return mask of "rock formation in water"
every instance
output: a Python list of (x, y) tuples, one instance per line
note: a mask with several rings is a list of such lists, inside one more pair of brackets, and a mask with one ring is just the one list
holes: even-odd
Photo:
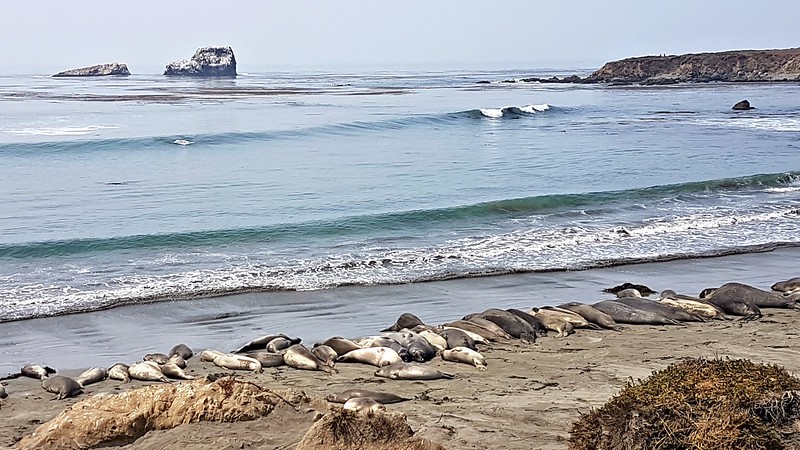
[(234, 77), (237, 75), (236, 70), (236, 60), (232, 49), (229, 45), (228, 47), (204, 47), (197, 50), (190, 60), (181, 60), (175, 61), (167, 65), (163, 75), (180, 76), (213, 77)]
[(121, 64), (114, 62), (114, 63), (94, 65), (92, 66), (68, 70), (54, 74), (53, 77), (82, 77), (105, 76), (117, 75), (126, 76), (130, 74), (126, 64)]
[(749, 101), (747, 100), (743, 100), (741, 101), (736, 103), (732, 108), (734, 110), (745, 110), (756, 109), (751, 106)]

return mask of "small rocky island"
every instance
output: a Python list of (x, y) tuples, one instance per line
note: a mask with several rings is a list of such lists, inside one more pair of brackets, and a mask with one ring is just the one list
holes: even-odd
[(126, 76), (130, 74), (126, 64), (120, 64), (115, 62), (113, 63), (96, 65), (80, 68), (63, 71), (52, 75), (52, 77), (85, 77), (108, 76)]
[(217, 77), (236, 77), (236, 60), (232, 48), (228, 46), (226, 47), (203, 47), (198, 49), (190, 60), (181, 60), (175, 61), (167, 65), (163, 75), (174, 76)]
[(528, 78), (521, 80), (526, 82), (561, 83), (586, 83), (660, 85), (693, 82), (800, 82), (800, 48), (772, 50), (745, 50), (677, 55), (649, 56), (628, 58), (607, 63), (584, 79), (574, 75), (562, 78)]

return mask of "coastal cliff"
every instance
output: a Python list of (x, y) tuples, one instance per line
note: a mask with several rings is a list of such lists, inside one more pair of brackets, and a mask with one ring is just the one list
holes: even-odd
[(775, 50), (746, 50), (678, 55), (638, 57), (609, 62), (586, 78), (583, 82), (594, 83), (629, 83), (652, 84), (669, 84), (685, 82), (757, 82), (800, 81), (800, 48)]

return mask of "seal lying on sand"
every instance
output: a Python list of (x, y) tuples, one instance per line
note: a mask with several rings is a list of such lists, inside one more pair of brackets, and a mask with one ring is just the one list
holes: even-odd
[(796, 291), (800, 291), (800, 277), (796, 277), (788, 280), (778, 282), (772, 285), (771, 288), (772, 290), (782, 292), (787, 294), (792, 293)]
[(547, 336), (547, 327), (543, 324), (541, 320), (525, 312), (518, 309), (511, 308), (506, 310), (508, 312), (529, 323), (534, 330), (536, 336), (540, 337)]
[(478, 316), (496, 324), (511, 337), (532, 343), (536, 341), (536, 331), (530, 322), (522, 319), (513, 313), (505, 310), (495, 308), (491, 308), (479, 313)]
[[(495, 341), (504, 339), (494, 332), (473, 322), (464, 320), (458, 320), (441, 325), (445, 328), (449, 327), (452, 328), (456, 328), (476, 334), (486, 341)], [(475, 340), (474, 336), (472, 340)]]
[(315, 357), (329, 366), (333, 368), (335, 366), (335, 362), (339, 355), (330, 347), (326, 345), (322, 344), (320, 345), (314, 345), (311, 350), (311, 352)]
[(130, 378), (143, 381), (153, 381), (170, 382), (162, 372), (160, 366), (152, 361), (141, 361), (131, 365), (128, 370)]
[(283, 354), (286, 365), (295, 368), (303, 370), (313, 370), (322, 371), (331, 374), (337, 371), (322, 361), (321, 361), (307, 348), (301, 344), (296, 344), (289, 347)]
[(352, 362), (367, 364), (379, 367), (386, 366), (403, 361), (396, 351), (387, 347), (371, 347), (367, 348), (356, 349), (338, 357), (336, 362), (354, 363)]
[(84, 371), (75, 381), (79, 383), (83, 387), (84, 387), (90, 384), (99, 382), (104, 380), (108, 377), (108, 373), (107, 369), (98, 367), (94, 367)]
[(570, 323), (562, 319), (559, 314), (553, 311), (538, 308), (534, 308), (530, 310), (529, 314), (539, 319), (545, 326), (549, 330), (558, 332), (557, 337), (565, 337), (574, 331), (574, 326)]
[(57, 395), (52, 399), (58, 400), (75, 396), (83, 392), (82, 386), (76, 381), (71, 378), (58, 375), (46, 378), (42, 382), (42, 388), (47, 391)]
[(618, 302), (640, 310), (658, 313), (667, 318), (677, 320), (683, 322), (703, 322), (706, 320), (701, 317), (687, 312), (681, 309), (677, 308), (658, 302), (635, 297), (623, 297), (616, 300)]
[(256, 373), (260, 373), (263, 371), (261, 363), (257, 360), (240, 354), (222, 354), (214, 357), (215, 358), (211, 361), (216, 365), (223, 368), (235, 370), (250, 370)]
[(495, 323), (483, 317), (478, 314), (471, 314), (466, 316), (462, 320), (478, 325), (482, 328), (490, 331), (500, 339), (509, 340), (514, 338), (501, 327)]
[(455, 327), (446, 324), (444, 325), (440, 325), (439, 330), (445, 331), (446, 330), (456, 330), (465, 334), (471, 339), (472, 339), (475, 344), (488, 345), (490, 344), (490, 341), (486, 339), (482, 336), (478, 334), (463, 328)]
[(638, 309), (614, 300), (606, 300), (591, 305), (602, 312), (611, 316), (616, 323), (627, 324), (660, 325), (681, 325), (680, 321), (668, 318), (657, 312), (651, 310), (647, 311)]
[(339, 356), (343, 355), (353, 350), (358, 349), (363, 347), (348, 339), (342, 337), (336, 336), (338, 337), (332, 337), (326, 340), (323, 344), (328, 346), (332, 348)]
[(123, 363), (117, 363), (108, 369), (108, 378), (121, 381), (124, 383), (130, 383), (129, 366)]
[(170, 358), (176, 355), (181, 356), (185, 360), (189, 360), (194, 354), (192, 350), (188, 346), (184, 344), (178, 344), (172, 348), (168, 354)]
[(454, 379), (453, 375), (439, 371), (439, 370), (424, 364), (399, 362), (381, 368), (375, 371), (374, 375), (395, 380), (425, 380), (448, 379)]
[(625, 282), (623, 284), (609, 288), (606, 288), (601, 291), (608, 293), (616, 294), (621, 291), (628, 289), (634, 289), (638, 291), (642, 296), (648, 296), (657, 292), (644, 285)]
[(457, 362), (472, 365), (483, 371), (487, 370), (487, 364), (483, 355), (476, 351), (465, 347), (454, 347), (456, 348), (444, 350), (441, 354), (442, 359), (446, 361)]
[[(433, 359), (436, 355), (436, 350), (427, 340), (416, 333), (407, 330), (402, 332), (389, 332), (385, 336), (394, 340), (400, 344), (407, 352), (409, 357), (408, 360), (412, 360), (418, 362), (425, 362)], [(404, 356), (398, 352), (402, 358)], [(404, 362), (407, 359), (403, 358)]]
[(599, 326), (589, 321), (582, 316), (570, 310), (551, 306), (546, 306), (538, 309), (543, 310), (548, 313), (551, 313), (563, 320), (572, 324), (574, 328), (602, 329)]
[[(280, 344), (286, 346), (279, 349), (287, 348), (292, 345), (302, 342), (299, 338), (291, 338), (284, 334), (275, 334), (273, 335), (266, 335), (252, 340), (238, 348), (232, 353), (242, 353), (255, 350), (263, 350), (267, 349), (272, 352), (276, 352), (276, 348), (269, 349), (268, 346), (277, 339), (281, 339), (285, 341)], [(288, 345), (284, 345), (287, 343), (288, 341)]]
[(568, 310), (578, 314), (588, 321), (597, 325), (603, 328), (619, 331), (620, 328), (611, 316), (589, 305), (577, 302), (570, 302), (557, 306), (560, 308)]
[(148, 354), (143, 357), (143, 361), (151, 361), (156, 363), (160, 365), (166, 364), (169, 360), (170, 357), (168, 355), (161, 353), (151, 353), (153, 354)]
[(166, 363), (161, 368), (162, 373), (166, 376), (173, 379), (193, 380), (197, 377), (190, 375), (186, 374), (181, 367), (171, 362)]
[(391, 404), (409, 400), (409, 399), (390, 393), (366, 390), (367, 389), (350, 389), (338, 394), (331, 394), (326, 397), (326, 400), (333, 403), (344, 403), (353, 398), (370, 398), (382, 404)]
[(760, 308), (789, 308), (796, 309), (800, 308), (795, 301), (779, 293), (762, 290), (751, 286), (739, 283), (726, 283), (718, 288), (705, 290), (705, 298), (715, 304), (714, 298), (739, 299), (737, 300), (752, 304)]
[(269, 352), (266, 350), (255, 350), (242, 353), (242, 355), (255, 359), (261, 363), (262, 368), (273, 367), (277, 367), (285, 365), (284, 357), (282, 354)]
[(404, 329), (411, 329), (417, 326), (425, 324), (415, 315), (410, 313), (402, 313), (399, 317), (395, 323), (389, 327), (380, 332), (393, 332), (400, 331)]
[(439, 330), (439, 335), (446, 340), (446, 348), (466, 347), (477, 351), (477, 349), (474, 341), (468, 334), (461, 330), (453, 328), (448, 329)]
[(666, 305), (682, 309), (688, 312), (707, 319), (730, 320), (731, 318), (725, 314), (723, 310), (717, 306), (705, 300), (693, 297), (687, 295), (679, 294), (672, 290), (664, 290), (660, 295), (659, 302)]
[(42, 366), (38, 364), (34, 364), (30, 363), (32, 364), (27, 364), (21, 368), (20, 373), (24, 376), (32, 378), (41, 380), (48, 377), (51, 374), (55, 374), (56, 370), (51, 368), (48, 366)]

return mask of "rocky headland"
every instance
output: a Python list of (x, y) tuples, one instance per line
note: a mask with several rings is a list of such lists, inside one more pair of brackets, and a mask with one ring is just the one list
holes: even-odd
[(236, 60), (232, 48), (228, 46), (226, 47), (204, 47), (197, 50), (190, 60), (181, 60), (175, 61), (167, 65), (163, 75), (176, 76), (215, 77), (236, 77)]
[(52, 75), (54, 77), (83, 77), (106, 76), (110, 76), (114, 75), (121, 76), (125, 76), (130, 75), (127, 65), (114, 62), (114, 63), (96, 65), (63, 71)]
[(800, 82), (800, 48), (772, 50), (745, 50), (677, 55), (633, 57), (607, 63), (587, 77), (583, 78), (573, 75), (561, 78), (557, 77), (543, 78), (524, 78), (523, 82), (559, 83), (664, 85), (680, 83), (697, 82)]

